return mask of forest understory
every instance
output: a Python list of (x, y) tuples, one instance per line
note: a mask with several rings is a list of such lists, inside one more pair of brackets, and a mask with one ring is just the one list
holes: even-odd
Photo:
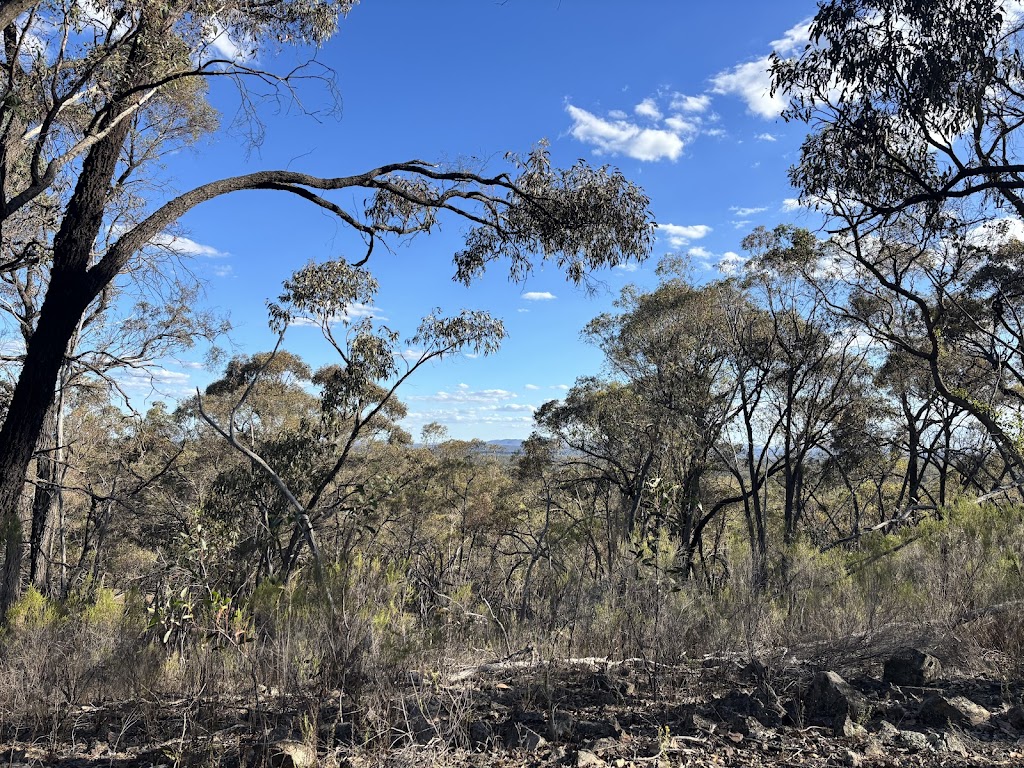
[(613, 663), (606, 659), (498, 661), (470, 667), (454, 667), (449, 675), (411, 673), (391, 687), (388, 698), (365, 711), (344, 691), (334, 690), (318, 697), (264, 689), (257, 698), (239, 696), (151, 697), (69, 708), (48, 735), (10, 739), (0, 753), (5, 765), (132, 768), (187, 765), (307, 767), (317, 765), (356, 768), (375, 766), (577, 766), (581, 768), (670, 766), (1018, 766), (1024, 761), (1024, 718), (1020, 682), (996, 671), (1005, 659), (973, 659), (973, 668), (955, 667), (921, 686), (883, 682), (879, 662), (865, 649), (843, 648), (857, 661), (843, 667), (849, 688), (832, 688), (837, 679), (813, 672), (825, 660), (803, 661), (788, 653), (764, 663), (730, 653), (668, 666), (636, 658)]
[(201, 766), (299, 768), (314, 766), (508, 765), (611, 766), (1014, 766), (1024, 764), (1024, 606), (1019, 583), (1022, 508), (959, 504), (936, 519), (884, 535), (872, 531), (858, 549), (826, 555), (797, 547), (773, 566), (771, 584), (754, 587), (751, 571), (737, 566), (714, 591), (700, 579), (681, 580), (657, 539), (644, 557), (624, 556), (619, 570), (599, 582), (585, 569), (540, 564), (529, 593), (507, 594), (487, 558), (478, 559), (475, 580), (430, 600), (407, 564), (357, 558), (281, 584), (267, 581), (236, 606), (196, 587), (199, 568), (178, 573), (186, 585), (161, 602), (154, 595), (95, 586), (69, 599), (48, 599), (31, 587), (9, 612), (0, 664), (0, 756), (10, 766)]

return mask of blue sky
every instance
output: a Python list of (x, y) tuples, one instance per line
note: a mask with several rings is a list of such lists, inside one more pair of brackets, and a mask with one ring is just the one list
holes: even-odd
[[(613, 269), (595, 275), (602, 284), (595, 295), (573, 287), (553, 268), (539, 269), (522, 285), (510, 283), (499, 268), (468, 289), (452, 282), (451, 254), (459, 248), (462, 225), (457, 221), (392, 253), (377, 251), (370, 265), (381, 284), (375, 310), (404, 335), (413, 333), (420, 317), (431, 310), (485, 309), (504, 319), (509, 336), (499, 353), (487, 358), (452, 358), (422, 369), (400, 394), (411, 412), (406, 426), (417, 437), (422, 424), (439, 420), (455, 438), (525, 438), (532, 429), (532, 409), (564, 392), (578, 376), (600, 372), (601, 353), (579, 341), (584, 324), (611, 305), (622, 286), (630, 282), (653, 289), (657, 261), (668, 253), (691, 254), (696, 279), (712, 279), (741, 256), (740, 241), (754, 226), (793, 222), (814, 226), (809, 214), (793, 207), (785, 170), (794, 162), (805, 127), (779, 119), (780, 103), (769, 98), (764, 64), (771, 49), (800, 50), (814, 2), (709, 4), (643, 0), (628, 5), (604, 0), (454, 0), (432, 4), (416, 0), (363, 0), (317, 57), (337, 72), (342, 114), (314, 119), (298, 110), (264, 105), (265, 142), (252, 150), (232, 122), (238, 102), (229, 87), (217, 84), (212, 96), (224, 119), (220, 134), (169, 159), (167, 171), (178, 191), (217, 177), (264, 168), (289, 168), (331, 176), (359, 172), (383, 162), (413, 159), (451, 161), (472, 157), (498, 166), (505, 151), (527, 152), (539, 139), (548, 138), (555, 162), (567, 166), (579, 158), (614, 165), (646, 189), (660, 230), (651, 259), (635, 270)], [(194, 269), (208, 281), (206, 302), (229, 313), (235, 327), (230, 340), (234, 352), (249, 353), (270, 349), (275, 339), (267, 328), (265, 302), (279, 294), (282, 281), (306, 262), (357, 253), (356, 243), (339, 224), (310, 205), (268, 191), (227, 197), (194, 210), (182, 223), (179, 249), (195, 253)], [(155, 383), (169, 397), (206, 385), (217, 372), (202, 370), (197, 357), (166, 362)], [(284, 345), (316, 365), (334, 361), (315, 328), (291, 328)], [(278, 70), (300, 57), (286, 50), (277, 57), (261, 53), (259, 63)], [(327, 103), (324, 91), (312, 86), (300, 91), (307, 109)]]

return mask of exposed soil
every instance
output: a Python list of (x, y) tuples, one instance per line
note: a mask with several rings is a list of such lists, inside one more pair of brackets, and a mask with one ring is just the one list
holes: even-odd
[(898, 686), (880, 681), (881, 669), (868, 666), (846, 678), (858, 703), (854, 718), (837, 716), (808, 693), (815, 670), (792, 660), (767, 666), (728, 656), (672, 667), (636, 660), (615, 663), (595, 658), (543, 664), (512, 660), (463, 669), (446, 677), (415, 674), (395, 685), (392, 697), (357, 701), (337, 690), (319, 698), (288, 696), (263, 690), (246, 700), (218, 698), (160, 699), (76, 708), (46, 730), (37, 722), (33, 730), (50, 735), (31, 739), (26, 727), (0, 748), (2, 765), (133, 768), (185, 765), (304, 767), (318, 765), (358, 768), (381, 765), (641, 767), (690, 766), (1024, 766), (1024, 691), (1018, 682), (948, 674), (924, 687)]

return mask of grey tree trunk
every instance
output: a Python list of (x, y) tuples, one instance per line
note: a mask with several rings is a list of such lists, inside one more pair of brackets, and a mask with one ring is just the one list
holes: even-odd
[(31, 534), (29, 552), (29, 579), (41, 593), (49, 595), (52, 591), (52, 565), (54, 535), (59, 522), (60, 506), (62, 502), (62, 486), (66, 471), (64, 443), (63, 393), (58, 393), (50, 407), (44, 420), (37, 459), (37, 481), (33, 500)]

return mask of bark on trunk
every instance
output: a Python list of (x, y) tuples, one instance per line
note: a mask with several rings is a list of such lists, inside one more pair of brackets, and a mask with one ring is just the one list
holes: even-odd
[(50, 565), (52, 557), (52, 546), (61, 500), (61, 485), (63, 477), (63, 448), (61, 399), (58, 395), (51, 405), (44, 420), (37, 459), (37, 484), (34, 491), (29, 557), (29, 579), (42, 594), (51, 594)]

